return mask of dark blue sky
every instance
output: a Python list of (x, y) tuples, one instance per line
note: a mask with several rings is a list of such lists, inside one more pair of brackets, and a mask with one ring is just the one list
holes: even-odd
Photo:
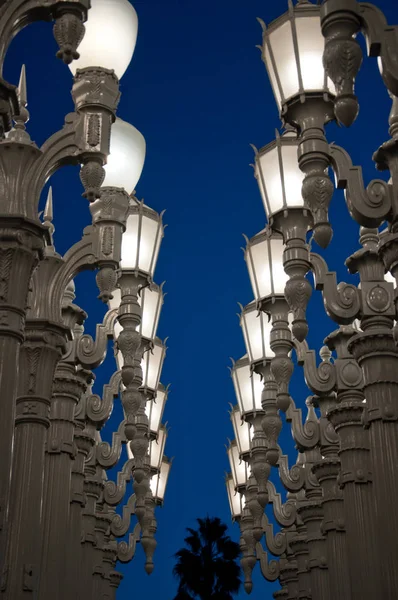
[[(228, 402), (236, 403), (228, 370), (229, 356), (238, 359), (245, 351), (237, 316), (237, 301), (245, 304), (253, 299), (242, 251), (242, 233), (252, 236), (264, 227), (265, 218), (260, 197), (250, 165), (254, 158), (249, 142), (261, 147), (273, 139), (275, 128), (279, 126), (278, 114), (266, 73), (255, 45), (261, 43), (261, 30), (255, 18), (259, 15), (268, 23), (286, 9), (286, 2), (223, 0), (196, 2), (189, 0), (138, 0), (134, 3), (141, 25), (134, 59), (122, 80), (119, 115), (134, 124), (147, 140), (147, 161), (137, 191), (154, 210), (167, 209), (165, 220), (168, 225), (154, 279), (160, 284), (165, 279), (167, 295), (158, 335), (169, 338), (169, 348), (161, 380), (172, 386), (165, 417), (171, 428), (166, 450), (168, 457), (175, 457), (164, 508), (157, 511), (158, 521), (156, 568), (150, 579), (144, 572), (141, 546), (134, 561), (122, 569), (125, 577), (117, 597), (173, 600), (176, 584), (172, 577), (173, 555), (183, 543), (185, 527), (194, 525), (195, 517), (218, 515), (229, 524), (230, 518), (223, 477), (228, 465), (224, 445), (232, 433), (228, 415)], [(28, 129), (33, 139), (40, 144), (63, 123), (64, 115), (73, 108), (70, 93), (72, 79), (68, 68), (55, 58), (56, 47), (49, 24), (40, 23), (23, 30), (11, 44), (5, 64), (5, 78), (17, 84), (21, 63), (27, 64), (28, 95), (31, 118)], [(348, 131), (330, 126), (327, 137), (348, 149), (355, 164), (363, 164), (366, 182), (377, 176), (371, 158), (372, 152), (387, 139), (389, 100), (379, 76), (375, 60), (366, 59), (357, 84), (362, 109), (357, 123)], [(90, 219), (86, 201), (82, 198), (77, 169), (67, 168), (53, 177), (56, 247), (62, 254), (79, 236)], [(340, 279), (347, 278), (343, 260), (357, 248), (358, 227), (348, 218), (342, 195), (336, 193), (330, 218), (338, 229), (327, 255), (331, 269), (337, 269)], [(86, 329), (91, 332), (104, 311), (98, 300), (93, 274), (83, 274), (77, 279), (78, 303), (90, 313)], [(335, 327), (325, 318), (318, 295), (312, 300), (310, 345), (319, 348), (324, 337)], [(270, 598), (274, 587), (264, 582), (257, 568), (253, 600)], [(291, 388), (297, 404), (302, 406), (307, 394), (299, 368)], [(107, 381), (114, 367), (112, 351), (104, 366), (97, 370), (97, 391)], [(396, 0), (377, 0), (391, 24), (398, 21)], [(234, 525), (229, 532), (238, 540), (238, 527)], [(116, 408), (113, 423), (121, 416)]]

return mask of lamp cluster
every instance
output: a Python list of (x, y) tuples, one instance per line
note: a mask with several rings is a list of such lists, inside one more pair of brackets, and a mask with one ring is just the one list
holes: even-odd
[[(114, 598), (122, 577), (116, 565), (131, 561), (139, 541), (145, 553), (145, 571), (152, 573), (156, 530), (155, 507), (163, 504), (171, 463), (164, 454), (168, 428), (161, 423), (169, 389), (159, 383), (167, 346), (156, 335), (164, 298), (163, 289), (153, 279), (164, 230), (162, 216), (136, 198), (134, 190), (143, 170), (146, 147), (144, 137), (135, 127), (115, 116), (120, 97), (119, 83), (133, 56), (138, 32), (138, 16), (128, 0), (90, 0), (50, 0), (9, 0), (0, 14), (0, 67), (11, 39), (26, 24), (39, 19), (55, 21), (54, 34), (59, 46), (58, 56), (72, 69), (75, 111), (66, 116), (63, 128), (38, 148), (25, 129), (29, 118), (25, 67), (17, 88), (0, 79), (0, 393), (0, 597), (8, 600)], [(80, 165), (80, 176), (92, 218), (78, 242), (62, 256), (54, 249), (53, 192), (49, 190), (42, 221), (38, 206), (47, 181), (56, 170), (67, 164)], [(75, 304), (75, 276), (82, 271), (96, 269), (99, 297), (108, 309), (93, 338), (84, 333), (85, 311)], [(114, 340), (116, 369), (101, 396), (92, 392), (96, 369), (105, 361), (110, 339)], [(105, 429), (117, 398), (121, 398), (122, 420), (111, 436)], [(107, 473), (119, 466), (115, 482)]]
[[(252, 571), (258, 561), (265, 580), (281, 582), (274, 598), (305, 600), (397, 598), (398, 592), (398, 519), (395, 504), (398, 491), (398, 399), (397, 296), (398, 256), (398, 27), (390, 27), (378, 7), (353, 0), (324, 0), (319, 7), (308, 0), (288, 1), (288, 12), (263, 29), (262, 53), (284, 128), (274, 141), (256, 152), (254, 169), (267, 219), (267, 227), (247, 242), (245, 254), (254, 300), (241, 309), (240, 321), (247, 352), (230, 370), (238, 404), (230, 412), (235, 437), (227, 450), (231, 471), (225, 480), (233, 518), (240, 525), (242, 558), (246, 592), (252, 591)], [(389, 171), (389, 182), (377, 179), (364, 186), (361, 167), (355, 167), (345, 149), (327, 142), (324, 125), (334, 120), (349, 128), (358, 115), (359, 106), (355, 91), (355, 79), (362, 63), (362, 50), (355, 37), (361, 31), (365, 36), (370, 56), (378, 57), (381, 74), (391, 96), (390, 139), (373, 154), (377, 169)], [(360, 248), (345, 263), (350, 273), (358, 275), (359, 285), (338, 283), (322, 255), (311, 251), (313, 243), (325, 249), (333, 238), (327, 210), (336, 190), (328, 174), (333, 169), (337, 188), (344, 189), (347, 209), (360, 228)], [(314, 289), (307, 277), (312, 273), (316, 290), (322, 294), (325, 311), (338, 327), (326, 337), (318, 360), (306, 341), (309, 328), (307, 307)], [(311, 396), (296, 405), (288, 386), (294, 370), (294, 363), (302, 367)], [(280, 433), (290, 428), (298, 453), (292, 468), (280, 445)]]

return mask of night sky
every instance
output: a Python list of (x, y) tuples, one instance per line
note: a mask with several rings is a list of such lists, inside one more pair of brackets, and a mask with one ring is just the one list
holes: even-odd
[[(147, 160), (136, 194), (157, 211), (167, 209), (164, 221), (168, 224), (155, 276), (156, 283), (166, 280), (166, 296), (158, 333), (161, 338), (169, 337), (167, 355), (161, 381), (172, 386), (164, 418), (171, 428), (165, 454), (174, 460), (163, 510), (157, 510), (158, 526), (155, 572), (148, 578), (143, 569), (143, 551), (139, 545), (134, 562), (122, 568), (125, 577), (117, 598), (173, 599), (177, 586), (172, 574), (175, 552), (182, 546), (185, 527), (194, 526), (196, 517), (217, 516), (231, 523), (223, 473), (229, 468), (224, 445), (232, 434), (227, 405), (236, 402), (228, 368), (230, 355), (237, 360), (246, 352), (237, 316), (239, 302), (246, 304), (253, 299), (242, 251), (244, 233), (251, 237), (265, 226), (265, 214), (250, 164), (254, 160), (250, 142), (260, 147), (271, 141), (280, 123), (271, 88), (256, 44), (261, 44), (261, 29), (256, 20), (257, 15), (268, 23), (286, 10), (286, 2), (223, 0), (196, 2), (189, 0), (135, 0), (139, 20), (139, 35), (135, 55), (121, 83), (122, 97), (118, 115), (135, 125), (147, 140)], [(26, 28), (12, 43), (5, 62), (4, 78), (17, 85), (21, 63), (26, 63), (30, 120), (27, 130), (38, 144), (62, 126), (64, 115), (74, 109), (70, 94), (72, 79), (69, 69), (55, 58), (56, 48), (50, 24), (37, 23)], [(351, 130), (340, 130), (334, 125), (328, 126), (328, 139), (344, 146), (351, 154), (354, 164), (362, 164), (366, 183), (378, 176), (371, 159), (373, 151), (388, 138), (389, 99), (373, 59), (366, 59), (356, 85), (362, 112)], [(56, 250), (62, 253), (81, 236), (82, 229), (91, 221), (87, 203), (81, 196), (82, 191), (77, 168), (66, 168), (52, 177)], [(331, 221), (336, 230), (332, 245), (324, 255), (340, 279), (348, 279), (344, 259), (358, 248), (358, 226), (349, 218), (342, 194), (336, 192), (331, 211)], [(77, 303), (90, 313), (85, 330), (92, 333), (104, 314), (92, 272), (77, 277)], [(336, 327), (324, 315), (318, 292), (311, 301), (309, 346), (320, 349), (324, 337)], [(254, 577), (253, 600), (271, 598), (275, 586), (264, 582), (257, 566)], [(97, 370), (95, 391), (99, 393), (115, 367), (111, 348), (105, 364)], [(291, 390), (298, 406), (303, 406), (308, 392), (297, 367)], [(396, 0), (377, 0), (391, 24), (398, 21)], [(120, 402), (115, 408), (105, 440), (121, 418)], [(289, 431), (281, 437), (283, 447), (292, 450)], [(239, 526), (231, 524), (230, 535), (239, 540)]]

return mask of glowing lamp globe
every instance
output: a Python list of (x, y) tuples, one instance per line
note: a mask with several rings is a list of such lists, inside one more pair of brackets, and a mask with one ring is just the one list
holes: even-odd
[(287, 130), (281, 137), (277, 131), (275, 140), (255, 153), (255, 173), (268, 221), (272, 220), (273, 214), (292, 208), (304, 208), (304, 200), (301, 193), (303, 180), (306, 175), (299, 169), (297, 156), (299, 141), (295, 132)]
[(151, 436), (157, 437), (163, 415), (164, 410), (168, 395), (168, 390), (160, 382), (153, 398), (148, 399), (146, 405), (146, 414), (148, 418), (149, 422), (149, 428)]
[(247, 462), (241, 459), (236, 441), (235, 440), (230, 443), (230, 445), (227, 450), (229, 460), (234, 483), (235, 489), (241, 489), (245, 487), (248, 479), (250, 475), (250, 468)]
[(144, 137), (134, 126), (119, 118), (117, 118), (111, 127), (110, 152), (107, 159), (107, 163), (104, 167), (105, 171), (105, 178), (103, 183), (103, 187), (113, 187), (124, 188), (127, 193), (131, 194), (134, 190), (141, 176), (144, 164), (146, 152), (146, 143)]
[(131, 61), (135, 49), (138, 29), (138, 18), (135, 10), (128, 0), (91, 0), (91, 7), (88, 12), (88, 17), (85, 26), (85, 35), (78, 49), (80, 57), (68, 66), (74, 75), (77, 69), (83, 69), (89, 67), (98, 67), (113, 70), (119, 79), (123, 76)]
[(247, 265), (255, 299), (258, 300), (265, 298), (279, 296), (284, 296), (284, 291), (288, 278), (283, 266), (283, 258), (284, 246), (283, 239), (281, 235), (266, 228), (250, 240), (247, 240), (247, 246), (245, 252), (245, 258)]
[(242, 494), (236, 491), (232, 474), (228, 474), (226, 478), (226, 485), (229, 502), (231, 514), (233, 520), (240, 518), (242, 513), (244, 500)]
[(152, 492), (153, 497), (157, 505), (161, 506), (163, 505), (168, 479), (171, 467), (171, 461), (164, 455), (159, 472), (151, 477), (150, 483), (150, 487)]
[(138, 203), (132, 201), (130, 207), (126, 225), (126, 230), (122, 237), (121, 262), (121, 266), (122, 270), (132, 270), (140, 273), (147, 279), (152, 279), (156, 265), (164, 230), (161, 216), (142, 202)]
[(323, 65), (323, 57), (325, 42), (321, 29), (320, 18), (320, 7), (305, 0), (301, 0), (294, 6), (289, 0), (289, 10), (267, 27), (262, 22), (263, 30), (263, 59), (266, 66), (278, 107), (282, 110), (289, 100), (315, 92), (334, 94), (335, 90), (333, 83), (326, 75)]
[(256, 301), (254, 301), (243, 308), (240, 317), (240, 323), (243, 333), (250, 364), (257, 363), (271, 360), (274, 356), (274, 352), (270, 348), (270, 338), (272, 327), (272, 323), (268, 315), (264, 312), (258, 310)]
[(235, 405), (230, 412), (230, 416), (237, 444), (239, 455), (242, 456), (250, 454), (252, 448), (253, 430), (247, 422), (242, 419), (242, 414), (240, 410), (238, 405)]
[(262, 410), (261, 399), (263, 388), (263, 384), (260, 375), (251, 371), (251, 366), (250, 361), (247, 355), (246, 355), (234, 363), (231, 372), (232, 379), (239, 408), (242, 414), (257, 412)]

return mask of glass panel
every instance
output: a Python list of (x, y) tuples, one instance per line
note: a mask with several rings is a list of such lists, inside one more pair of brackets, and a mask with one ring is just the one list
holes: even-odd
[[(260, 177), (262, 178), (262, 182), (266, 190), (269, 204), (269, 210), (266, 203), (264, 201), (264, 206), (268, 217), (282, 209), (284, 206), (284, 201), (279, 162), (278, 149), (274, 148), (263, 154), (258, 156), (258, 158), (260, 169)], [(296, 155), (296, 163), (297, 161), (297, 153)]]
[[(299, 90), (299, 85), (296, 60), (294, 50), (291, 23), (289, 19), (279, 27), (269, 34), (269, 42), (272, 48), (276, 66), (285, 99), (297, 94)], [(272, 66), (270, 66), (270, 58), (266, 51), (265, 56), (270, 73), (272, 73)], [(276, 77), (271, 75), (271, 82), (275, 91), (276, 81)], [(280, 108), (281, 102), (279, 94), (275, 94), (278, 103)]]
[(240, 460), (238, 448), (235, 443), (229, 447), (228, 452), (228, 456), (234, 481), (235, 487), (241, 486), (246, 484), (248, 477), (248, 467), (246, 461)]
[(164, 407), (166, 395), (164, 391), (158, 390), (155, 398), (147, 402), (146, 407), (146, 413), (148, 417), (149, 421), (149, 426), (151, 431), (157, 434), (159, 429)]
[(300, 169), (298, 163), (297, 150), (298, 146), (286, 145), (281, 146), (284, 175), (284, 182), (287, 207), (301, 207), (305, 204), (301, 194), (302, 184), (305, 174)]
[(235, 492), (235, 488), (233, 478), (232, 476), (226, 480), (226, 484), (229, 501), (232, 519), (241, 516), (242, 510), (242, 497), (239, 492)]
[(118, 309), (120, 305), (121, 299), (121, 290), (118, 288), (112, 292), (114, 298), (108, 301), (108, 306), (109, 310), (111, 310)]
[(151, 478), (151, 490), (154, 498), (161, 502), (163, 502), (169, 474), (171, 466), (171, 464), (165, 460), (163, 460), (159, 474)]
[(325, 73), (322, 60), (324, 51), (325, 41), (321, 31), (320, 20), (319, 16), (296, 17), (296, 24), (299, 54), (302, 78), (304, 90), (324, 90)]
[(269, 262), (269, 256), (267, 239), (264, 238), (264, 240), (250, 245), (247, 258), (249, 274), (254, 294), (257, 300), (272, 294), (271, 279), (271, 274)]
[(160, 342), (156, 342), (153, 349), (145, 352), (141, 365), (143, 372), (143, 386), (153, 390), (157, 389), (164, 358), (165, 350), (164, 346)]
[(231, 415), (234, 432), (238, 447), (239, 454), (243, 454), (249, 452), (251, 449), (251, 442), (253, 435), (253, 433), (248, 423), (242, 420), (241, 414), (239, 410), (233, 410)]
[(139, 254), (139, 259), (138, 268), (142, 271), (152, 274), (153, 270), (152, 268), (154, 251), (158, 245), (157, 235), (158, 231), (158, 222), (143, 215), (142, 220), (142, 227)]
[(160, 428), (158, 438), (157, 440), (153, 440), (149, 445), (150, 465), (153, 469), (159, 470), (162, 462), (165, 444), (166, 443), (167, 433), (165, 428)]
[(283, 256), (284, 244), (282, 239), (278, 238), (270, 238), (272, 261), (272, 275), (273, 279), (274, 293), (283, 295), (284, 293), (285, 286), (289, 278), (285, 272), (283, 266)]
[(160, 316), (160, 306), (162, 301), (160, 289), (152, 289), (148, 287), (142, 289), (139, 299), (139, 302), (142, 307), (142, 322), (140, 332), (143, 337), (153, 340), (156, 336), (156, 332)]
[(127, 220), (126, 230), (122, 237), (121, 260), (121, 268), (128, 269), (133, 269), (137, 268), (137, 252), (138, 238), (139, 216), (138, 214), (130, 214)]
[(272, 323), (268, 321), (268, 316), (263, 313), (258, 314), (258, 310), (254, 309), (244, 313), (243, 318), (245, 323), (242, 323), (246, 346), (248, 351), (250, 362), (254, 362), (268, 358), (272, 358), (275, 354), (271, 351), (270, 344), (270, 334), (272, 327)]
[(140, 132), (132, 125), (120, 119), (117, 118), (111, 129), (110, 152), (105, 167), (105, 178), (102, 185), (106, 186), (124, 188), (129, 195), (133, 192), (141, 176), (144, 164), (146, 151), (146, 143), (144, 138)]
[(234, 367), (232, 374), (235, 390), (240, 410), (243, 413), (252, 411), (256, 409), (261, 409), (261, 401), (262, 385), (260, 376), (256, 373), (250, 374), (250, 364)]

